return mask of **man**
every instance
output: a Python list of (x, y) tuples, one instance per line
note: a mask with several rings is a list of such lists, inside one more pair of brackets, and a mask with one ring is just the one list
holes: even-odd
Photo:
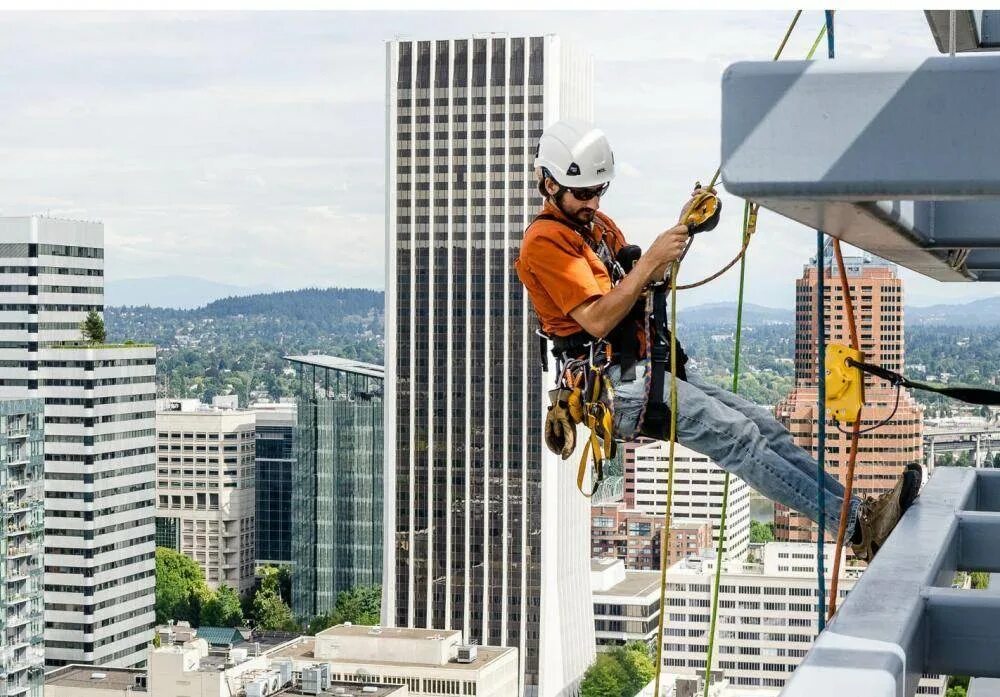
[[(642, 431), (649, 436), (646, 391), (645, 341), (628, 341), (635, 330), (636, 304), (647, 285), (662, 281), (671, 264), (682, 256), (689, 236), (688, 226), (679, 223), (659, 235), (628, 272), (616, 261), (627, 241), (612, 220), (598, 209), (615, 173), (613, 154), (604, 133), (585, 122), (560, 121), (547, 128), (541, 137), (534, 166), (545, 205), (525, 233), (516, 270), (530, 297), (545, 334), (554, 342), (556, 355), (583, 356), (588, 341), (608, 339), (614, 357), (606, 372), (612, 382), (615, 438), (627, 441)], [(816, 521), (823, 515), (827, 531), (837, 531), (845, 488), (829, 474), (824, 477), (825, 510), (818, 510), (817, 462), (794, 443), (790, 434), (766, 409), (684, 372), (685, 357), (678, 361), (677, 442), (703, 454), (769, 498), (798, 511)], [(892, 490), (877, 499), (851, 499), (846, 536), (858, 558), (870, 561), (919, 492), (921, 466), (909, 465)], [(659, 401), (669, 404), (669, 377)], [(668, 431), (661, 428), (654, 435), (666, 441)], [(693, 202), (685, 205), (682, 220)]]

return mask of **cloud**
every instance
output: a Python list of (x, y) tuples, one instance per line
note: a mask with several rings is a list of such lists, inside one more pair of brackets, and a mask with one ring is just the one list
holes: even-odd
[[(413, 38), (466, 37), (487, 31), (519, 35), (555, 33), (594, 54), (595, 114), (614, 144), (622, 177), (606, 200), (606, 207), (643, 246), (672, 221), (695, 179), (707, 180), (717, 165), (719, 146), (719, 78), (731, 61), (769, 58), (791, 15), (787, 12), (515, 12), (3, 13), (0, 25), (0, 153), (6, 165), (1, 209), (5, 216), (44, 212), (106, 221), (108, 278), (195, 274), (232, 284), (283, 287), (338, 284), (384, 286), (385, 41), (403, 33)], [(749, 260), (749, 300), (791, 306), (795, 281), (814, 249), (813, 231), (764, 213)], [(918, 58), (936, 51), (921, 12), (892, 13), (837, 12), (839, 56), (867, 59)], [(696, 245), (684, 269), (693, 278), (718, 269), (738, 247), (740, 201), (726, 196), (724, 225)], [(822, 12), (806, 11), (785, 51), (788, 57), (803, 57), (822, 23)], [(735, 293), (735, 272), (685, 297), (685, 302), (726, 299)], [(929, 280), (905, 277), (913, 298), (956, 292)], [(981, 288), (965, 285), (961, 293), (985, 293)]]

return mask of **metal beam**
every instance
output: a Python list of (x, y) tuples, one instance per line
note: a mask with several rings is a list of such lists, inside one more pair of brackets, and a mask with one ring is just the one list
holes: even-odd
[(959, 561), (957, 513), (974, 507), (977, 501), (977, 476), (985, 472), (964, 468), (937, 468), (915, 504), (902, 519), (873, 562), (844, 602), (825, 632), (821, 633), (808, 654), (785, 686), (783, 697), (900, 697), (914, 694), (922, 672), (931, 672), (927, 655), (936, 649), (927, 642), (925, 611), (929, 587), (950, 585)]
[(925, 593), (926, 605), (927, 648), (924, 666), (926, 672), (948, 675), (968, 675), (987, 678), (1000, 678), (1000, 663), (997, 659), (1000, 642), (1000, 596), (980, 591), (946, 588), (929, 588)]
[[(980, 51), (979, 23), (973, 10), (955, 10), (956, 28), (956, 52)], [(949, 41), (950, 33), (950, 18), (951, 10), (924, 11), (933, 38), (940, 53), (950, 53)]]
[(977, 56), (960, 59), (931, 58), (919, 63), (893, 65), (837, 61), (816, 63), (794, 61), (737, 63), (728, 68), (722, 80), (722, 179), (727, 190), (810, 227), (818, 229), (896, 263), (942, 281), (1000, 280), (1000, 266), (994, 254), (967, 252), (1000, 248), (1000, 140), (994, 136), (1000, 105), (1000, 56)]
[[(957, 564), (958, 570), (973, 571), (1000, 572), (1000, 549), (997, 545), (997, 541), (1000, 537), (1000, 512), (963, 512), (958, 515), (958, 531), (959, 551)], [(1000, 633), (1000, 622), (996, 627)]]
[(722, 176), (728, 191), (753, 200), (784, 198), (843, 201), (938, 200), (950, 198), (1000, 197), (1000, 138), (996, 137), (997, 115), (1000, 111), (1000, 56), (984, 55), (956, 59), (932, 57), (918, 63), (861, 62), (845, 60), (815, 62), (807, 61), (742, 62), (731, 65), (722, 77)]
[[(975, 11), (971, 10), (956, 10), (956, 52), (985, 51), (993, 51), (1000, 50), (1000, 11), (994, 10)], [(925, 11), (925, 16), (938, 49), (942, 53), (949, 53), (950, 19), (950, 10)]]

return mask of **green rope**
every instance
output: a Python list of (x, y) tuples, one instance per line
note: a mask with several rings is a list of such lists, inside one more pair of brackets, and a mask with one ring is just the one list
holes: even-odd
[[(724, 476), (723, 485), (723, 495), (720, 522), (719, 538), (717, 547), (715, 575), (714, 579), (711, 616), (705, 666), (704, 697), (709, 696), (710, 678), (714, 654), (716, 630), (718, 614), (721, 573), (724, 552), (730, 478), (731, 474), (727, 471)], [(740, 355), (742, 320), (745, 280), (746, 257), (744, 254), (740, 264), (740, 278), (738, 295), (734, 353), (734, 365), (732, 391), (737, 394), (739, 385)], [(745, 243), (749, 235), (750, 202), (746, 201), (744, 206), (743, 227), (743, 238)]]

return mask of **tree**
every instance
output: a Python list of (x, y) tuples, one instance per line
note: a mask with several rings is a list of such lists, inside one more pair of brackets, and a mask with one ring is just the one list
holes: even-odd
[(279, 570), (272, 566), (266, 566), (260, 569), (261, 586), (254, 596), (252, 607), (254, 617), (259, 628), (266, 630), (297, 631), (299, 626), (294, 617), (290, 608), (282, 599), (280, 594)]
[(632, 697), (640, 692), (655, 675), (655, 667), (650, 655), (649, 647), (643, 642), (636, 641), (613, 649), (607, 653), (599, 654), (595, 661), (585, 673), (580, 686), (581, 697)]
[(81, 324), (80, 329), (85, 341), (97, 344), (103, 344), (106, 340), (106, 330), (104, 322), (101, 316), (97, 311), (92, 309), (88, 313), (87, 317)]
[(239, 595), (236, 590), (223, 583), (202, 607), (200, 620), (202, 625), (224, 627), (237, 627), (243, 624), (244, 618)]
[(377, 585), (371, 586), (357, 586), (348, 590), (339, 592), (334, 607), (330, 612), (317, 616), (308, 622), (308, 634), (315, 634), (329, 627), (347, 622), (360, 625), (378, 625), (380, 621), (381, 597), (381, 587)]
[(611, 653), (619, 662), (624, 669), (628, 677), (628, 681), (624, 693), (628, 695), (638, 694), (653, 678), (655, 674), (655, 667), (647, 644), (639, 641), (633, 641), (620, 648), (613, 649)]
[(625, 697), (624, 688), (628, 681), (628, 675), (625, 669), (614, 656), (606, 653), (598, 655), (595, 661), (586, 671), (580, 685), (580, 697)]
[(975, 571), (971, 573), (971, 587), (974, 589), (984, 589), (988, 588), (990, 579), (990, 574), (987, 572)]
[(195, 561), (180, 553), (165, 547), (157, 547), (155, 555), (156, 560), (155, 581), (155, 610), (157, 623), (163, 624), (170, 620), (180, 621), (187, 620), (194, 626), (199, 626), (201, 605), (210, 599), (211, 594), (205, 583), (202, 570)]
[(767, 524), (752, 520), (750, 524), (750, 543), (765, 543), (774, 541), (774, 528), (773, 523)]

